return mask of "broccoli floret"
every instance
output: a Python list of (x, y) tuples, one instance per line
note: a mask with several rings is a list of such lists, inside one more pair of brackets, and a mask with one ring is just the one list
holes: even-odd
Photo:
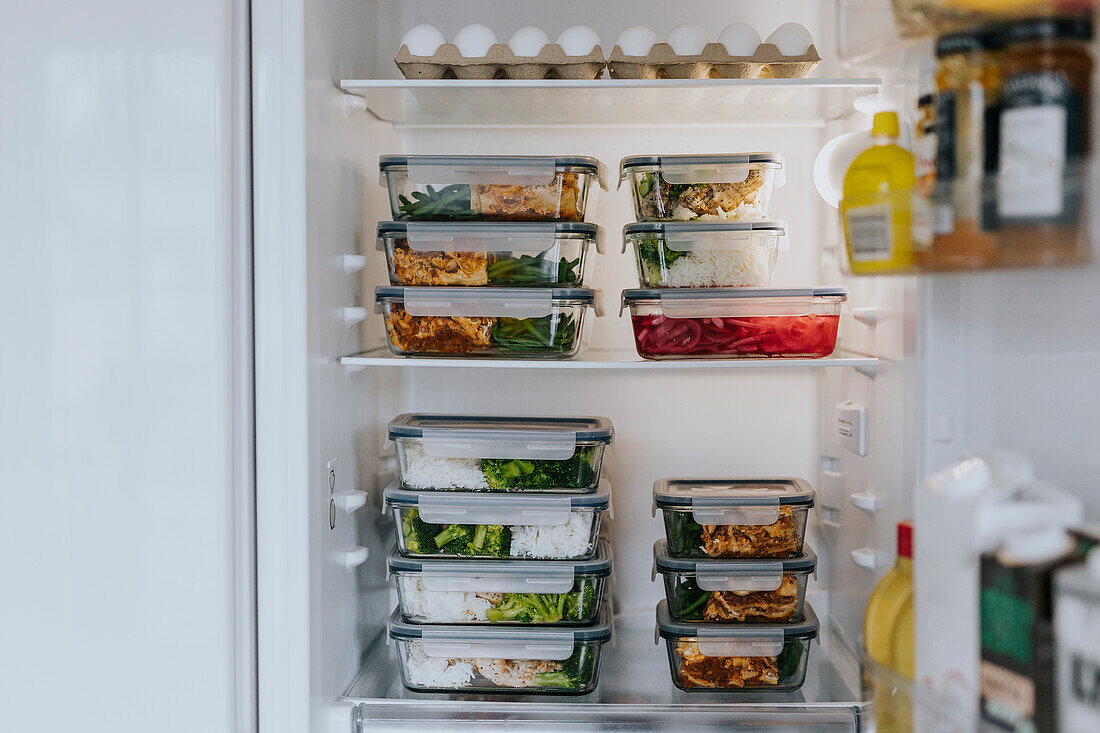
[(416, 554), (435, 552), (433, 539), (438, 532), (438, 527), (425, 522), (420, 518), (418, 510), (414, 508), (406, 511), (402, 519), (402, 534), (404, 538), (406, 551)]
[(505, 594), (501, 601), (486, 612), (487, 619), (492, 622), (513, 621), (524, 623), (557, 623), (563, 619), (567, 594)]
[(477, 554), (487, 555), (493, 557), (509, 557), (511, 537), (511, 531), (507, 526), (497, 525), (487, 525), (486, 529), (484, 543)]
[(571, 621), (581, 621), (590, 617), (594, 614), (596, 600), (594, 583), (578, 580), (578, 586), (573, 591), (566, 595), (566, 601), (564, 611), (564, 619)]
[(433, 538), (431, 547), (437, 548), (433, 551), (448, 554), (469, 554), (468, 549), (475, 535), (475, 525), (452, 524), (447, 526), (436, 534)]
[(557, 687), (575, 689), (587, 686), (591, 680), (595, 670), (595, 666), (597, 657), (593, 647), (587, 644), (581, 644), (576, 647), (573, 655), (563, 663), (562, 671), (536, 674), (534, 679), (538, 685), (548, 687)]
[(595, 477), (591, 464), (594, 448), (588, 447), (577, 451), (570, 459), (563, 461), (540, 460), (542, 461), (491, 459), (484, 459), (481, 463), (481, 468), (490, 489), (504, 491), (512, 489), (545, 490), (560, 488), (578, 488), (589, 486)]

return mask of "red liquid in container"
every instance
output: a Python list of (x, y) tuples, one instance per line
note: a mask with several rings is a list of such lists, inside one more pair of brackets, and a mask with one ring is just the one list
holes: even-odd
[(632, 315), (637, 352), (644, 358), (723, 356), (750, 357), (822, 357), (830, 355), (835, 349), (840, 315), (823, 315), (809, 314), (794, 316), (668, 318), (663, 315)]

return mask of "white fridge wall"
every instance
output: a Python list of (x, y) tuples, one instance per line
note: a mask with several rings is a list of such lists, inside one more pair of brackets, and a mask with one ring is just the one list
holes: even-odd
[(167, 4), (114, 0), (102, 3), (46, 2), (6, 4), (0, 28), (0, 90), (6, 105), (0, 120), (0, 251), (0, 328), (6, 340), (0, 370), (5, 392), (0, 417), (0, 577), (3, 583), (0, 706), (5, 730), (169, 731), (210, 733), (254, 730), (251, 416), (247, 6), (228, 0)]

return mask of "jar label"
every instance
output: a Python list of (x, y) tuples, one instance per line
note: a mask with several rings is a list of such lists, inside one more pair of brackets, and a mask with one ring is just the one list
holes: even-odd
[(950, 180), (956, 177), (956, 112), (957, 100), (955, 91), (942, 91), (937, 94), (936, 101), (936, 151), (935, 174), (938, 180)]

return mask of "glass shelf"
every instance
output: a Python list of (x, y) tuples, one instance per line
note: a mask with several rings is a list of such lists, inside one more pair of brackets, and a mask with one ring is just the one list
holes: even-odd
[(423, 727), (425, 723), (446, 723), (448, 729), (483, 730), (490, 725), (507, 725), (510, 730), (527, 724), (546, 730), (562, 730), (571, 723), (584, 730), (680, 730), (721, 729), (741, 723), (754, 730), (788, 730), (793, 727), (813, 726), (815, 731), (856, 731), (869, 713), (861, 694), (850, 688), (821, 646), (815, 642), (810, 653), (806, 682), (799, 691), (788, 693), (763, 692), (750, 695), (715, 693), (685, 693), (672, 685), (664, 643), (654, 645), (652, 611), (615, 616), (612, 642), (604, 647), (598, 686), (593, 693), (581, 697), (433, 694), (413, 693), (402, 687), (395, 650), (380, 637), (367, 649), (360, 674), (340, 702), (353, 705), (359, 730), (366, 731), (383, 724), (392, 729)]
[(629, 370), (690, 369), (772, 369), (850, 367), (872, 375), (879, 364), (877, 358), (847, 355), (840, 352), (833, 356), (823, 358), (717, 359), (650, 361), (640, 359), (633, 350), (603, 349), (589, 349), (576, 358), (568, 360), (524, 360), (450, 357), (446, 358), (419, 358), (394, 356), (383, 347), (340, 358), (340, 364), (351, 371), (373, 366), (460, 368), (554, 369)]
[(759, 124), (794, 126), (817, 126), (848, 114), (856, 98), (877, 92), (882, 80), (878, 78), (747, 79), (649, 80), (625, 79), (568, 80), (440, 80), (348, 79), (339, 84), (346, 93), (360, 97), (367, 110), (378, 119), (398, 125), (458, 126), (501, 125), (612, 125)]

